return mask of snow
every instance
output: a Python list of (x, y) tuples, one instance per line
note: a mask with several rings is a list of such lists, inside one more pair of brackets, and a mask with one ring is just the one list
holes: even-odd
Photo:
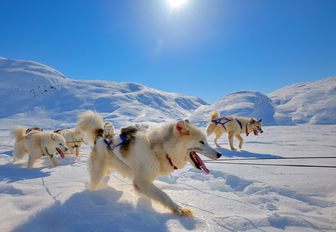
[(296, 84), (285, 87), (273, 92), (269, 95), (275, 106), (276, 112), (275, 118), (279, 124), (301, 124), (305, 123), (312, 124), (336, 124), (336, 120), (335, 116), (336, 110), (336, 77), (330, 78), (318, 81)]
[[(20, 118), (49, 118), (50, 128), (72, 126), (80, 112), (88, 109), (95, 110), (103, 114), (106, 120), (113, 120), (117, 127), (134, 123), (139, 123), (144, 121), (155, 122), (161, 122), (170, 119), (176, 119), (183, 118), (201, 105), (207, 104), (202, 100), (195, 97), (190, 97), (175, 93), (170, 93), (154, 89), (135, 83), (119, 82), (97, 81), (80, 81), (67, 78), (59, 72), (47, 66), (31, 61), (23, 61), (0, 58), (0, 98), (5, 99), (0, 106), (0, 118), (5, 118), (8, 120)], [(46, 124), (37, 122), (36, 126), (44, 125)]]
[[(93, 193), (87, 189), (88, 176), (87, 169), (87, 155), (91, 147), (84, 146), (79, 159), (71, 157), (60, 159), (60, 166), (52, 167), (47, 159), (41, 161), (36, 168), (30, 169), (24, 167), (25, 161), (14, 166), (11, 162), (11, 152), (13, 143), (10, 139), (8, 126), (1, 124), (0, 157), (0, 231), (141, 231), (255, 231), (259, 230), (270, 231), (336, 231), (336, 186), (334, 169), (280, 167), (227, 165), (206, 163), (211, 173), (207, 175), (189, 166), (175, 172), (169, 176), (159, 178), (155, 183), (181, 205), (191, 208), (194, 213), (194, 218), (182, 218), (175, 216), (156, 203), (140, 197), (134, 191), (130, 181), (113, 172), (108, 185)], [(323, 156), (333, 156), (335, 149), (336, 126), (301, 125), (303, 126), (265, 126), (265, 133), (257, 137), (248, 136), (245, 141), (243, 152), (226, 151), (226, 138), (222, 139), (223, 148), (219, 149), (228, 157), (264, 157)], [(290, 164), (336, 165), (336, 159), (315, 160), (269, 160), (260, 162)]]
[[(79, 160), (70, 156), (60, 160), (60, 166), (52, 167), (48, 159), (41, 159), (36, 168), (30, 169), (26, 168), (26, 159), (18, 164), (12, 164), (12, 151), (14, 142), (9, 133), (15, 125), (38, 126), (48, 130), (73, 126), (79, 113), (88, 109), (96, 110), (103, 114), (105, 120), (112, 121), (117, 128), (135, 123), (153, 123), (174, 119), (187, 118), (203, 128), (208, 123), (210, 112), (217, 110), (223, 115), (235, 115), (262, 118), (266, 125), (279, 125), (263, 127), (264, 133), (258, 137), (250, 136), (245, 138), (244, 151), (227, 151), (225, 134), (220, 142), (224, 148), (219, 148), (226, 158), (260, 158), (310, 156), (335, 156), (336, 125), (314, 125), (318, 124), (336, 124), (335, 114), (336, 110), (335, 95), (336, 78), (332, 78), (285, 87), (268, 95), (253, 91), (241, 91), (227, 95), (212, 105), (207, 105), (202, 99), (157, 90), (135, 83), (98, 81), (86, 81), (72, 80), (53, 68), (31, 61), (12, 60), (0, 57), (0, 130), (0, 231), (192, 231), (336, 231), (336, 194), (335, 169), (327, 168), (305, 168), (207, 163), (211, 174), (207, 175), (189, 166), (156, 180), (155, 184), (166, 192), (178, 203), (193, 210), (194, 218), (182, 218), (174, 215), (161, 206), (137, 195), (134, 191), (130, 180), (122, 178), (118, 173), (113, 173), (107, 184), (94, 193), (88, 190), (87, 160), (90, 147), (84, 144)], [(307, 160), (272, 160), (234, 161), (239, 162), (285, 164), (336, 165), (336, 159), (309, 159)], [(212, 145), (213, 137), (208, 138)]]

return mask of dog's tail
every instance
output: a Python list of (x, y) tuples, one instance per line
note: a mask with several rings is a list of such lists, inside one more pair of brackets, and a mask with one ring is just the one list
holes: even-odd
[(88, 110), (90, 111), (86, 111), (81, 114), (80, 114), (78, 123), (76, 128), (84, 135), (85, 135), (86, 139), (89, 144), (93, 145), (97, 136), (99, 135), (103, 135), (104, 129), (104, 123), (102, 118), (98, 113)]
[(13, 150), (13, 162), (15, 162), (19, 159), (20, 159), (25, 155), (26, 151), (24, 140), (26, 137), (26, 129), (22, 127), (18, 126), (17, 127), (11, 130), (11, 135), (14, 139), (15, 137), (15, 142)]
[(220, 115), (218, 111), (211, 113), (210, 117), (211, 121), (218, 119)]
[(216, 111), (216, 112), (211, 113), (210, 117), (211, 121), (206, 130), (207, 136), (210, 136), (213, 132), (216, 127), (216, 123), (214, 122), (213, 121), (219, 118), (220, 115), (219, 112)]
[(26, 136), (26, 129), (20, 126), (15, 127), (13, 130), (12, 128), (11, 135), (11, 136), (15, 138), (16, 142), (19, 142), (23, 140)]

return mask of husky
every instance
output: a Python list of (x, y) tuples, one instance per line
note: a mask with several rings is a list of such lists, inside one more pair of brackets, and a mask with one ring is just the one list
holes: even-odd
[(54, 155), (56, 152), (60, 154), (63, 159), (64, 157), (64, 152), (67, 151), (66, 142), (64, 138), (60, 135), (56, 133), (44, 132), (36, 130), (33, 130), (26, 134), (26, 129), (21, 127), (17, 127), (12, 130), (12, 134), (15, 138), (15, 142), (13, 152), (13, 163), (22, 158), (22, 157), (28, 153), (28, 167), (31, 168), (34, 164), (37, 159), (43, 156), (48, 156), (55, 167), (58, 163)]
[(58, 129), (53, 132), (61, 134), (64, 138), (65, 138), (67, 147), (68, 147), (68, 153), (73, 154), (77, 157), (79, 157), (79, 155), (80, 149), (84, 140), (83, 141), (82, 134), (75, 128), (70, 128), (68, 129), (63, 129), (65, 130), (59, 129)]
[(201, 159), (196, 152), (204, 155), (214, 160), (222, 156), (214, 148), (210, 147), (207, 141), (206, 136), (203, 132), (185, 120), (181, 120), (176, 122), (168, 122), (147, 127), (139, 126), (133, 126), (122, 129), (120, 136), (114, 136), (110, 141), (103, 137), (104, 123), (100, 115), (92, 111), (86, 111), (80, 115), (77, 127), (81, 132), (86, 133), (89, 143), (93, 145), (88, 164), (89, 168), (90, 182), (90, 189), (95, 191), (105, 175), (109, 177), (113, 169), (117, 170), (122, 175), (131, 179), (135, 190), (139, 193), (162, 204), (176, 214), (180, 216), (192, 216), (191, 210), (182, 207), (177, 204), (164, 192), (152, 183), (157, 177), (169, 174), (175, 170), (183, 168), (188, 162), (198, 169), (209, 173), (209, 171)]
[(215, 138), (214, 142), (218, 148), (220, 146), (217, 141), (223, 134), (225, 131), (228, 135), (228, 145), (231, 150), (237, 150), (233, 145), (233, 136), (239, 141), (238, 150), (242, 149), (243, 141), (241, 134), (245, 133), (247, 137), (252, 131), (257, 136), (259, 132), (263, 134), (262, 125), (262, 119), (257, 120), (253, 118), (237, 117), (220, 117), (219, 112), (215, 112), (210, 115), (211, 121), (206, 130), (207, 136), (209, 136), (213, 133), (215, 133)]

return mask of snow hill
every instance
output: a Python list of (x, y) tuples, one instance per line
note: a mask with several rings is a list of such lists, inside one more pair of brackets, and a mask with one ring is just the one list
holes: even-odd
[(273, 116), (274, 114), (274, 109), (271, 100), (266, 96), (258, 92), (248, 91), (242, 91), (227, 95), (214, 104), (210, 105), (205, 105), (198, 108), (195, 112), (189, 119), (197, 125), (204, 126), (209, 123), (209, 117), (211, 112), (218, 111), (222, 115), (236, 115), (249, 117), (262, 118), (264, 123), (269, 125), (274, 124), (274, 120)]
[(124, 125), (132, 123), (149, 122), (158, 122), (170, 119), (176, 119), (184, 117), (200, 106), (206, 104), (204, 101), (198, 98), (185, 96), (181, 94), (170, 93), (146, 87), (140, 84), (133, 83), (98, 81), (78, 81), (67, 78), (61, 73), (50, 67), (31, 61), (23, 61), (0, 58), (0, 98), (3, 102), (0, 106), (0, 118), (7, 118), (20, 119), (24, 125), (26, 119), (28, 125), (33, 118), (37, 118), (40, 120), (34, 122), (35, 125), (65, 126), (75, 122), (78, 114), (82, 111), (89, 109), (95, 110), (103, 114), (106, 120), (113, 120), (116, 126)]
[(217, 111), (223, 116), (236, 115), (259, 118), (263, 119), (264, 124), (269, 125), (318, 124), (336, 124), (336, 120), (335, 116), (336, 110), (336, 77), (318, 81), (296, 84), (276, 90), (267, 96), (258, 92), (248, 91), (237, 92), (227, 95), (214, 104), (201, 106), (196, 110), (190, 118), (192, 122), (201, 126), (206, 125), (209, 121), (210, 112)]
[(159, 122), (173, 119), (188, 118), (197, 125), (204, 126), (209, 122), (209, 116), (211, 112), (218, 111), (223, 115), (237, 115), (249, 117), (262, 118), (265, 125), (321, 124), (336, 124), (335, 114), (336, 110), (336, 77), (317, 81), (291, 85), (275, 91), (267, 95), (253, 91), (240, 91), (225, 96), (216, 103), (209, 105), (201, 99), (180, 94), (166, 92), (154, 89), (135, 83), (99, 81), (82, 81), (70, 79), (58, 71), (48, 66), (31, 61), (24, 61), (0, 58), (0, 98), (3, 102), (0, 106), (0, 119), (14, 126), (19, 120), (22, 125), (44, 126), (49, 125), (49, 128), (72, 126), (75, 122), (78, 114), (87, 109), (95, 110), (103, 114), (106, 120), (111, 120), (118, 127), (134, 123)]
[(336, 124), (336, 119), (335, 115), (336, 111), (336, 77), (335, 77), (317, 81), (291, 85), (280, 89), (271, 93), (269, 96), (274, 105), (276, 112), (274, 116), (276, 121), (280, 124), (302, 124), (306, 123), (311, 124)]

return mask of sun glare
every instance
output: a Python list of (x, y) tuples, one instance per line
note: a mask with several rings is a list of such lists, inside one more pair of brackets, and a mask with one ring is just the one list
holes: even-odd
[(188, 0), (167, 0), (169, 4), (172, 9), (176, 9), (180, 8), (184, 6)]

